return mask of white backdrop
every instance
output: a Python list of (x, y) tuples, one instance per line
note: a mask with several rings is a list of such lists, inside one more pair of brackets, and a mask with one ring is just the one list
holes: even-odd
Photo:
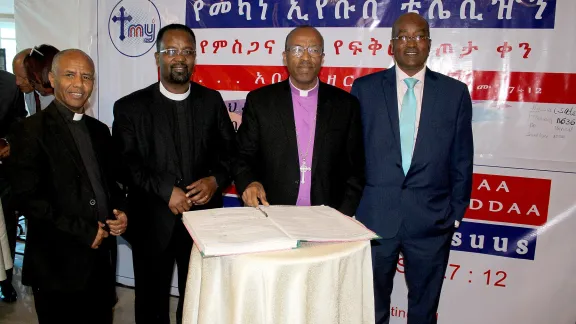
[[(576, 242), (576, 207), (573, 190), (576, 179), (576, 145), (573, 128), (576, 121), (576, 97), (569, 89), (576, 84), (576, 61), (571, 58), (576, 48), (575, 27), (576, 1), (534, 0), (443, 0), (315, 1), (261, 0), (257, 1), (111, 0), (86, 1), (58, 0), (15, 0), (15, 17), (19, 48), (48, 42), (60, 48), (76, 47), (87, 51), (97, 62), (97, 88), (91, 101), (93, 114), (108, 125), (112, 123), (112, 104), (120, 97), (157, 81), (157, 76), (151, 43), (145, 42), (147, 32), (173, 22), (186, 23), (195, 30), (198, 44), (198, 65), (194, 80), (221, 91), (229, 105), (231, 118), (238, 124), (241, 120), (241, 108), (247, 91), (287, 76), (280, 61), (286, 33), (295, 25), (305, 23), (318, 26), (325, 38), (326, 61), (320, 78), (348, 90), (355, 76), (392, 66), (393, 62), (386, 49), (393, 19), (407, 10), (418, 10), (431, 20), (433, 42), (429, 65), (433, 69), (460, 79), (469, 84), (474, 103), (475, 169), (473, 200), (464, 223), (454, 236), (450, 261), (438, 316), (440, 323), (483, 323), (573, 324), (576, 320), (576, 278), (576, 260), (572, 252)], [(392, 323), (406, 323), (406, 288), (400, 263), (392, 300)], [(119, 281), (131, 285), (132, 271), (128, 246), (121, 243)], [(119, 40), (121, 7), (133, 18), (124, 27), (126, 42)], [(347, 6), (356, 6), (347, 19), (344, 10)], [(372, 4), (376, 4), (375, 19), (371, 16)], [(470, 14), (471, 3), (475, 5), (475, 13)], [(136, 25), (143, 26), (141, 36)]]

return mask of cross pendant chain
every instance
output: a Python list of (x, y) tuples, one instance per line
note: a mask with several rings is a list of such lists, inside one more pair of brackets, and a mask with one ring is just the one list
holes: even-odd
[(311, 168), (306, 165), (306, 161), (304, 160), (300, 168), (301, 178), (301, 184), (305, 184), (305, 173), (312, 170), (311, 169)]
[[(306, 164), (306, 160), (308, 156), (312, 140), (314, 138), (315, 132), (311, 130), (306, 148), (305, 154), (303, 157), (299, 152), (299, 155), (302, 160), (302, 161), (301, 165), (299, 169), (301, 174), (301, 178), (300, 182), (301, 184), (305, 184), (305, 176), (306, 172), (313, 170)], [(304, 143), (299, 142), (299, 135), (297, 131), (296, 134), (298, 147), (299, 146)], [(314, 124), (316, 121), (317, 113), (316, 111), (316, 115), (314, 117)], [(303, 110), (302, 104), (301, 104), (298, 100), (298, 103)], [(299, 149), (303, 150), (303, 147)], [(315, 130), (315, 127), (312, 129)]]

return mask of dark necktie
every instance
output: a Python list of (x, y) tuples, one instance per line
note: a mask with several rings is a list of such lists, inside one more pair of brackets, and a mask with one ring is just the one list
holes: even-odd
[(41, 110), (41, 104), (40, 100), (39, 95), (36, 91), (33, 91), (36, 105), (36, 112), (40, 112)]

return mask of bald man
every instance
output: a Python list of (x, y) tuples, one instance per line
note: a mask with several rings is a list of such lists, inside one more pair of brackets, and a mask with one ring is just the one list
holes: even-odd
[(24, 93), (24, 98), (26, 103), (26, 107), (31, 116), (38, 108), (35, 99), (34, 92), (33, 94), (34, 89), (28, 80), (26, 70), (24, 66), (24, 60), (26, 56), (30, 53), (31, 49), (27, 48), (19, 52), (14, 58), (12, 64), (13, 72), (16, 77), (16, 84), (20, 90), (20, 91)]
[(94, 65), (90, 57), (80, 50), (65, 50), (55, 56), (49, 77), (56, 99), (44, 110), (28, 118), (15, 128), (9, 167), (9, 176), (16, 205), (28, 219), (28, 229), (22, 276), (22, 283), (32, 288), (39, 323), (112, 323), (112, 310), (116, 299), (115, 290), (115, 261), (116, 237), (124, 233), (127, 225), (127, 218), (124, 212), (124, 196), (115, 181), (117, 160), (112, 150), (111, 136), (108, 127), (99, 121), (84, 114), (86, 103), (92, 92), (94, 83)]
[(16, 77), (16, 83), (22, 92), (26, 94), (31, 93), (34, 89), (28, 80), (26, 71), (24, 65), (24, 60), (26, 56), (30, 53), (31, 49), (27, 48), (19, 52), (14, 58), (12, 63), (13, 71)]

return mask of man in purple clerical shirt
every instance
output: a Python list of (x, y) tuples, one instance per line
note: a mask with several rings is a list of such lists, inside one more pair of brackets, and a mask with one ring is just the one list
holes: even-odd
[(288, 79), (278, 83), (262, 87), (249, 93), (246, 99), (241, 125), (237, 134), (237, 152), (234, 175), (237, 190), (246, 206), (253, 206), (273, 204), (306, 206), (315, 205), (328, 205), (350, 216), (354, 215), (364, 187), (364, 153), (358, 100), (347, 92), (320, 81), (318, 75), (324, 60), (324, 41), (322, 36), (314, 27), (300, 26), (291, 31), (286, 38), (283, 60), (290, 75)]

